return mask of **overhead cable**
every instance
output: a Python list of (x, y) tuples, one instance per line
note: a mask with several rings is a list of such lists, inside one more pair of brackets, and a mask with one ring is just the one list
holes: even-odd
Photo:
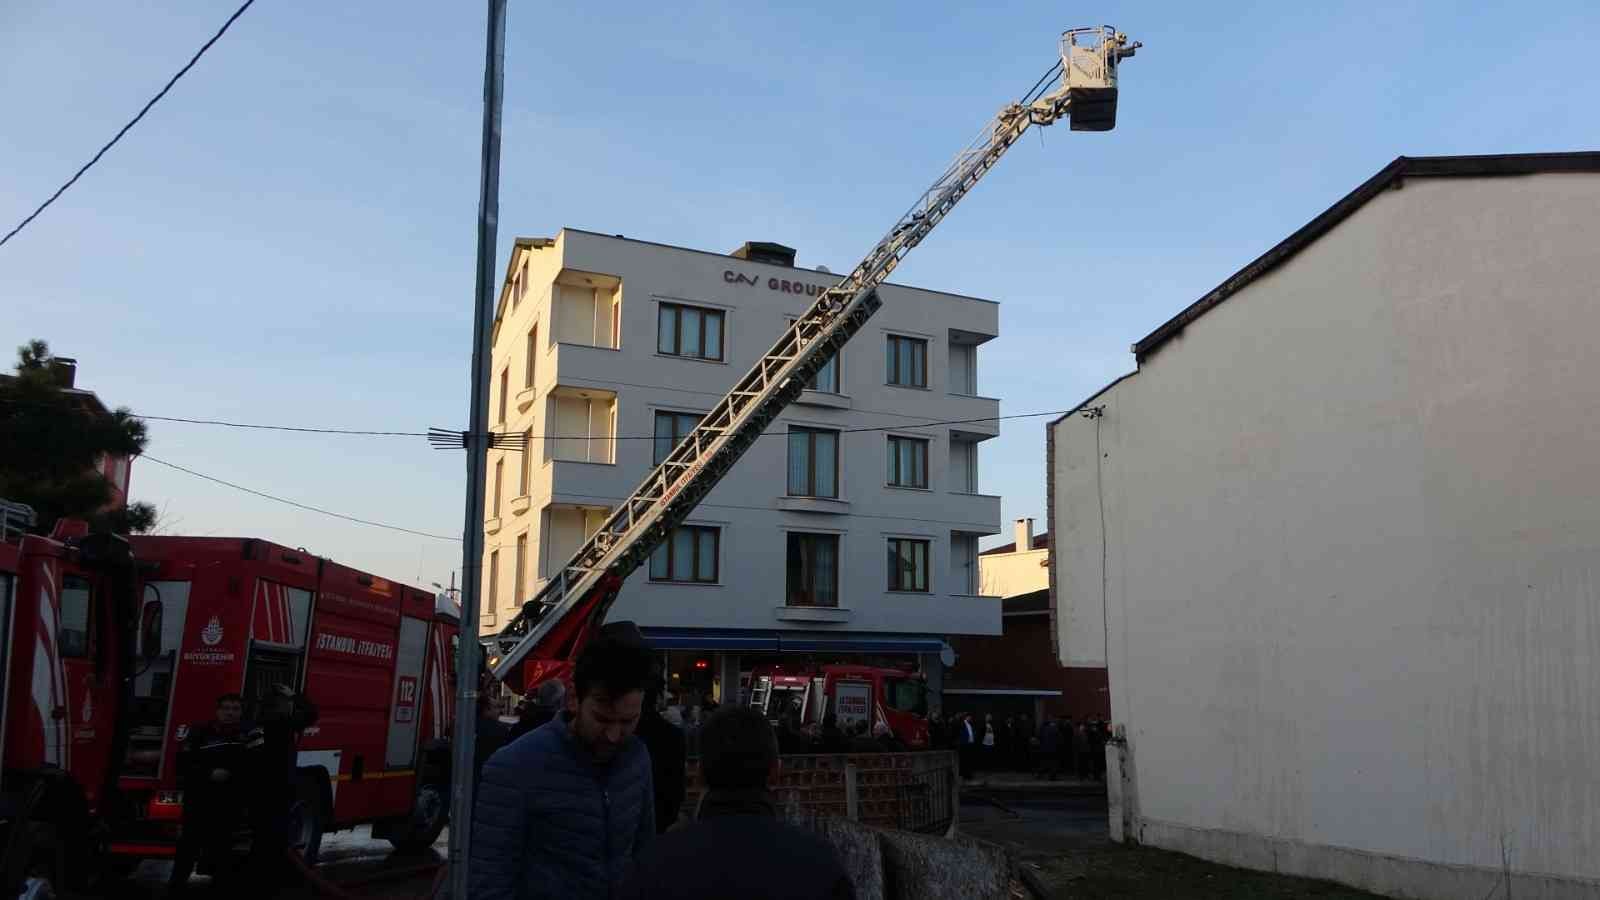
[(114, 137), (98, 150), (90, 160), (81, 167), (47, 199), (10, 231), (0, 238), (1, 247), (29, 224), (76, 182), (144, 116), (198, 61), (210, 48), (256, 0), (246, 0), (223, 24), (214, 35), (201, 46), (184, 66), (174, 75), (165, 84)]

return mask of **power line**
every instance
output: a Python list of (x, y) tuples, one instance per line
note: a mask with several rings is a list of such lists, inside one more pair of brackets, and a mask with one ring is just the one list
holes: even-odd
[(93, 157), (36, 209), (0, 240), (1, 247), (29, 224), (76, 182), (144, 116), (198, 61), (210, 48), (256, 0), (247, 0), (228, 18), (214, 35), (200, 47), (185, 65), (171, 77), (156, 95), (146, 102), (137, 114), (117, 132), (115, 136), (95, 153)]
[(193, 476), (259, 497), (309, 511), (356, 523), (439, 540), (459, 542), (462, 538), (425, 532), (348, 515), (313, 506), (256, 490), (145, 454), (137, 457)]
[[(280, 432), (356, 436), (412, 437), (437, 437), (441, 435), (460, 435), (464, 432), (436, 428), (427, 431), (377, 430), (263, 424), (205, 418), (164, 416), (128, 411), (130, 416), (142, 420)], [(968, 418), (903, 422), (885, 425), (842, 427), (834, 430), (844, 433), (876, 432), (948, 425), (969, 424), (1062, 415), (1072, 410), (1050, 410), (1036, 412)], [(527, 439), (521, 433), (491, 432), (491, 437), (503, 439), (494, 441), (496, 449), (518, 444), (514, 449), (522, 449), (520, 444)], [(538, 434), (530, 436), (532, 440), (591, 440), (595, 436), (587, 434), (562, 435), (558, 434)], [(653, 441), (667, 438), (652, 435), (616, 435), (605, 439)], [(787, 435), (788, 431), (768, 431), (760, 433), (762, 437)], [(22, 404), (26, 401), (0, 399), (0, 403)], [(38, 403), (33, 405), (50, 406), (55, 404)]]

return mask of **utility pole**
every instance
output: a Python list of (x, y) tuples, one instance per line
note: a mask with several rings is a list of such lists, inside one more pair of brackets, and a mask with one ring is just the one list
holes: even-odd
[(469, 423), (466, 439), (467, 471), (461, 590), (461, 638), (458, 643), (455, 725), (452, 743), (452, 797), (449, 836), (450, 896), (456, 900), (468, 898), (468, 867), (473, 799), (478, 684), (482, 651), (478, 636), (481, 587), (486, 463), (491, 349), (489, 345), (493, 315), (497, 233), (506, 0), (488, 0), (479, 210), (478, 214)]

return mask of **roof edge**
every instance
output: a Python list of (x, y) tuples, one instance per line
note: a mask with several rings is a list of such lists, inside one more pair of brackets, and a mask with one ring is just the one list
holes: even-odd
[(1400, 156), (1317, 216), (1133, 345), (1132, 351), (1139, 363), (1180, 333), (1191, 323), (1254, 281), (1288, 260), (1339, 224), (1372, 199), (1407, 176), (1418, 177), (1499, 176), (1571, 172), (1600, 172), (1600, 151), (1576, 151), (1555, 153), (1412, 157)]

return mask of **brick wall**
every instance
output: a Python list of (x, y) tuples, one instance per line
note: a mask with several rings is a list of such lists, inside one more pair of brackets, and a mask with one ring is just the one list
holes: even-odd
[[(949, 641), (959, 657), (956, 666), (945, 674), (947, 684), (974, 684), (1021, 688), (1061, 690), (1062, 696), (1043, 698), (1044, 712), (1049, 715), (1070, 715), (1077, 719), (1097, 716), (1108, 720), (1110, 712), (1105, 668), (1070, 668), (1056, 665), (1048, 615), (1008, 616), (1003, 621), (1004, 633), (998, 637), (954, 637)], [(978, 697), (962, 696), (959, 703), (953, 696), (945, 702), (947, 707), (973, 708)]]

